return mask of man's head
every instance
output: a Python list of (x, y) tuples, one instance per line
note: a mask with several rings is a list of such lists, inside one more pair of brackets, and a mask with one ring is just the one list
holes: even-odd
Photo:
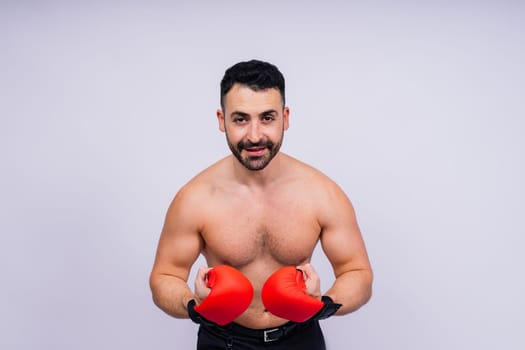
[(265, 62), (253, 60), (251, 61), (238, 63), (227, 70), (221, 82), (221, 109), (217, 110), (220, 130), (226, 133), (227, 142), (233, 154), (242, 165), (249, 170), (263, 170), (277, 154), (281, 146), (284, 132), (288, 127), (289, 109), (284, 106), (284, 77), (275, 66)]

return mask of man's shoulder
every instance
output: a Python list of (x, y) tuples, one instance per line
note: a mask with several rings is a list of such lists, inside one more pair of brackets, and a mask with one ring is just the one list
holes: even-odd
[(201, 171), (190, 180), (187, 184), (204, 185), (214, 182), (214, 179), (225, 176), (226, 172), (225, 171), (227, 161), (229, 157), (226, 157), (221, 159), (210, 165)]
[(315, 198), (321, 203), (331, 200), (335, 197), (346, 196), (342, 188), (336, 182), (323, 172), (312, 165), (306, 163), (290, 156), (287, 156), (293, 174), (291, 183), (295, 183), (299, 186), (305, 189), (301, 192), (305, 195)]
[(193, 198), (194, 199), (198, 199), (201, 195), (207, 196), (216, 190), (216, 188), (226, 176), (226, 172), (224, 171), (225, 163), (227, 158), (223, 158), (203, 170), (196, 175), (185, 184), (181, 188), (177, 194), (178, 197), (184, 197), (185, 200)]
[(312, 165), (293, 157), (289, 155), (285, 155), (291, 171), (295, 178), (300, 179), (303, 181), (313, 182), (322, 185), (329, 185), (334, 183), (332, 179), (330, 178), (323, 172)]

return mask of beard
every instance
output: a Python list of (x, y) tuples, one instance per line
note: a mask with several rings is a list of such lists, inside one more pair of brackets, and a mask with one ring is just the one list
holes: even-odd
[[(256, 143), (253, 143), (249, 141), (241, 141), (235, 145), (229, 140), (227, 132), (226, 134), (227, 141), (230, 149), (232, 153), (239, 162), (247, 169), (253, 171), (258, 171), (264, 169), (277, 154), (279, 151), (282, 144), (282, 135), (280, 140), (276, 143), (266, 139)], [(260, 148), (263, 147), (269, 151), (260, 156), (243, 156), (241, 152), (245, 149), (254, 148)]]

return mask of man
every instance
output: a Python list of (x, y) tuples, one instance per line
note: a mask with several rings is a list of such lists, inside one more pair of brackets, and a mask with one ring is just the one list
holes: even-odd
[[(256, 349), (263, 348), (286, 349), (325, 349), (325, 342), (318, 321), (333, 314), (344, 315), (356, 310), (368, 301), (371, 295), (372, 272), (351, 202), (337, 185), (319, 171), (279, 151), (283, 140), (284, 131), (288, 129), (290, 110), (285, 105), (285, 89), (284, 78), (278, 69), (269, 63), (254, 60), (238, 63), (227, 70), (221, 84), (221, 109), (216, 111), (220, 131), (225, 133), (232, 155), (220, 160), (196, 176), (178, 192), (168, 210), (150, 280), (154, 303), (167, 313), (177, 318), (191, 318), (200, 325), (197, 349)], [(322, 296), (319, 277), (309, 262), (319, 240), (337, 278), (332, 286)], [(190, 270), (199, 255), (203, 254), (209, 267), (198, 269), (193, 293), (187, 283)], [(236, 276), (209, 278), (224, 265)], [(290, 293), (280, 289), (289, 288), (282, 279), (295, 279), (290, 273), (300, 275)], [(240, 281), (235, 287), (217, 286), (216, 292), (212, 284), (236, 279)], [(271, 277), (290, 266), (287, 277)], [(308, 309), (307, 303), (315, 308), (305, 316), (295, 316)], [(210, 305), (218, 307), (223, 311), (210, 311)], [(219, 288), (226, 289), (224, 295), (218, 296)], [(232, 317), (228, 311), (239, 309)], [(241, 300), (246, 300), (246, 306), (240, 306)]]

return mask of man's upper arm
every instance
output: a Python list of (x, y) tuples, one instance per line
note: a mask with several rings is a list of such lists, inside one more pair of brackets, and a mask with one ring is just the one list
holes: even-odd
[(335, 183), (330, 183), (326, 196), (320, 219), (322, 229), (321, 242), (324, 252), (331, 263), (333, 267), (336, 277), (348, 271), (365, 270), (371, 270), (364, 242), (358, 225), (353, 207), (350, 201), (341, 189)]
[(152, 275), (171, 275), (182, 279), (186, 281), (188, 277), (191, 267), (199, 255), (202, 247), (202, 239), (200, 235), (199, 220), (199, 213), (196, 201), (191, 195), (187, 188), (183, 188), (175, 197), (168, 210), (158, 245), (156, 257)]

